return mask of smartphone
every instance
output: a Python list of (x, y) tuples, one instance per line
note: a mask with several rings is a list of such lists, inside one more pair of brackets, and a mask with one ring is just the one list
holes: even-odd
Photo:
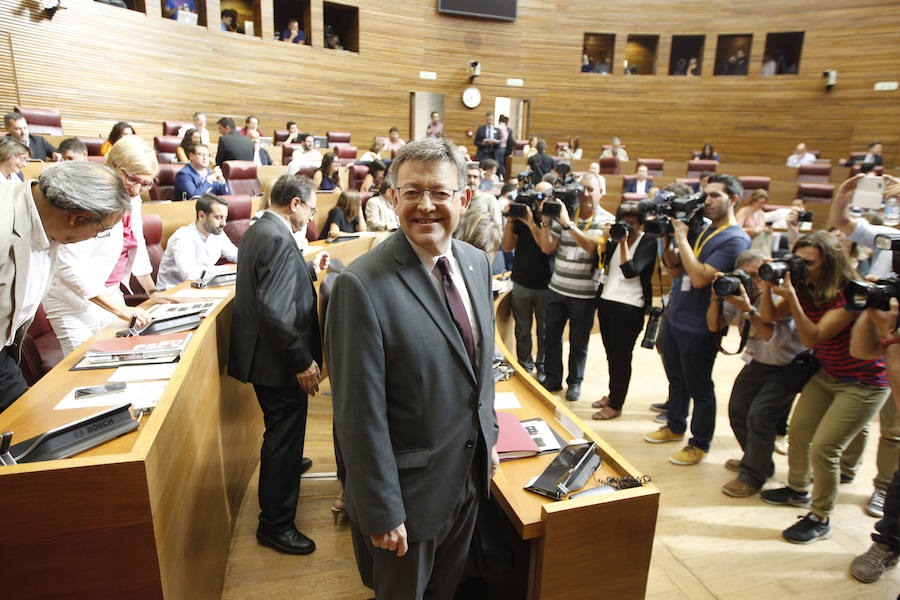
[(883, 176), (865, 176), (859, 180), (851, 202), (852, 205), (864, 209), (877, 210), (881, 208), (883, 203), (884, 189), (884, 180)]
[(121, 392), (126, 388), (126, 383), (110, 383), (103, 385), (80, 388), (75, 391), (74, 397), (77, 399), (83, 399), (89, 397)]

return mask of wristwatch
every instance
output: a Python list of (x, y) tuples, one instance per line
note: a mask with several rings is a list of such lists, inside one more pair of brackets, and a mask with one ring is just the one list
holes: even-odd
[(572, 229), (572, 225), (570, 222), (568, 225), (563, 227), (563, 229), (567, 231)]
[(742, 314), (743, 318), (748, 320), (754, 316), (759, 316), (759, 312), (755, 307), (751, 307), (750, 311), (746, 311), (742, 312)]

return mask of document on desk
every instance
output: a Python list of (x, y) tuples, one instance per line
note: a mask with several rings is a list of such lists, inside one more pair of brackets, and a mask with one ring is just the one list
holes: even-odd
[(181, 298), (199, 298), (203, 299), (216, 298), (224, 298), (233, 292), (233, 288), (229, 287), (222, 288), (185, 288), (175, 292), (174, 296)]
[(73, 389), (55, 406), (53, 410), (63, 410), (95, 407), (118, 406), (122, 404), (131, 403), (135, 409), (142, 409), (154, 407), (166, 388), (168, 381), (130, 382), (124, 390), (118, 392), (89, 396), (82, 398), (75, 398), (75, 393), (78, 388)]
[(517, 409), (521, 408), (521, 405), (513, 392), (497, 392), (495, 395), (495, 399), (494, 406), (495, 410), (504, 410)]
[(221, 298), (197, 302), (158, 304), (152, 306), (147, 309), (155, 319), (159, 319), (187, 314), (200, 310), (201, 311), (201, 318), (206, 318), (215, 307), (222, 302)]
[(132, 382), (162, 380), (167, 380), (171, 378), (175, 370), (178, 366), (179, 363), (161, 364), (130, 366), (118, 367), (107, 381), (110, 383), (123, 382)]

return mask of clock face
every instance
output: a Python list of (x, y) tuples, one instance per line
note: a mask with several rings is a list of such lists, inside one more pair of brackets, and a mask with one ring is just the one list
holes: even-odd
[(481, 102), (481, 92), (477, 87), (471, 86), (463, 90), (462, 97), (463, 104), (468, 108), (472, 109), (476, 108)]

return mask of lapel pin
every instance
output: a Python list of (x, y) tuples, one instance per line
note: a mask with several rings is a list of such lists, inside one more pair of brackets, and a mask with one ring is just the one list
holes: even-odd
[(468, 268), (469, 271), (473, 271), (473, 266), (469, 265)]

